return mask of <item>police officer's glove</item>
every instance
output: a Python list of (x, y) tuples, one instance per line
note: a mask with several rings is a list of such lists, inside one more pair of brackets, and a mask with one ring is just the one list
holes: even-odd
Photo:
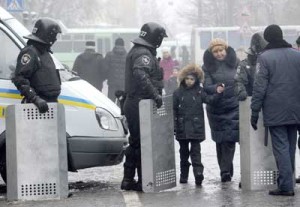
[(32, 101), (33, 104), (36, 105), (36, 106), (38, 109), (40, 113), (44, 113), (48, 111), (49, 109), (47, 102), (43, 99), (38, 96), (35, 96), (35, 97)]
[(245, 91), (240, 91), (239, 95), (238, 96), (238, 100), (241, 101), (242, 101), (246, 100), (247, 96), (247, 92)]
[(250, 119), (251, 123), (251, 124), (254, 130), (257, 130), (257, 124), (259, 116), (259, 112), (255, 111), (252, 111), (251, 116), (251, 121)]
[(118, 100), (123, 100), (124, 99), (126, 94), (125, 93), (124, 91), (118, 90), (115, 92), (115, 96), (116, 96)]
[(157, 95), (154, 99), (154, 100), (158, 109), (159, 108), (161, 107), (163, 103), (162, 98), (160, 95)]
[(22, 96), (25, 96), (26, 100), (29, 100), (27, 101), (32, 102), (32, 100), (36, 97), (36, 93), (33, 88), (32, 88), (28, 85), (21, 85), (19, 89), (21, 93)]

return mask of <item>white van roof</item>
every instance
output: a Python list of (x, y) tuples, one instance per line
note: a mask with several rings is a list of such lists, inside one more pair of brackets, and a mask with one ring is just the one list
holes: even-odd
[(5, 8), (0, 7), (0, 19), (3, 20), (10, 19), (14, 17), (4, 9)]

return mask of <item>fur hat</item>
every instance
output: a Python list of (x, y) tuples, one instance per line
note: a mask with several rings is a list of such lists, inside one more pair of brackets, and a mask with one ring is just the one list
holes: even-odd
[(264, 39), (270, 43), (278, 42), (279, 41), (283, 40), (283, 33), (281, 29), (278, 25), (272, 24), (273, 25), (269, 25), (264, 31)]
[(180, 71), (178, 77), (178, 82), (181, 83), (188, 75), (192, 75), (196, 77), (199, 81), (199, 82), (203, 83), (204, 79), (204, 73), (200, 66), (199, 66), (195, 64), (190, 64), (186, 66), (181, 70)]
[(86, 44), (85, 44), (87, 49), (95, 49), (95, 41), (87, 41)]
[(212, 52), (214, 48), (215, 47), (217, 47), (218, 46), (223, 48), (226, 49), (228, 48), (228, 45), (225, 41), (225, 40), (218, 38), (213, 39), (210, 43), (209, 47), (209, 51)]

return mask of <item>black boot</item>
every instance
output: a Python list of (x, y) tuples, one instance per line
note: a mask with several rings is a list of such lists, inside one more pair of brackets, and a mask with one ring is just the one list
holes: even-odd
[(203, 174), (202, 174), (195, 176), (195, 183), (197, 186), (201, 186), (202, 184), (202, 180), (203, 182), (204, 178)]
[(121, 185), (121, 189), (124, 190), (134, 190), (136, 188), (137, 182), (133, 179), (128, 179), (124, 178), (122, 181)]
[(138, 166), (137, 169), (138, 181), (132, 190), (140, 192), (142, 192), (142, 171), (141, 166)]
[(203, 168), (195, 167), (193, 169), (195, 179), (195, 183), (197, 186), (201, 186), (202, 185), (202, 181), (204, 180), (203, 172)]
[(231, 177), (230, 173), (223, 173), (221, 176), (221, 182), (230, 182), (231, 181)]
[(133, 190), (133, 187), (134, 189), (137, 183), (134, 179), (135, 173), (135, 168), (131, 168), (127, 167), (124, 166), (124, 175), (121, 185), (121, 189), (124, 190)]
[(186, 183), (188, 182), (189, 168), (190, 165), (186, 166), (182, 166), (181, 168), (180, 181), (178, 182), (182, 183)]

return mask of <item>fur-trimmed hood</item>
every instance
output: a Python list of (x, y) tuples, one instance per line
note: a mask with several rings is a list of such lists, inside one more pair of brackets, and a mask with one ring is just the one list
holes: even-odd
[[(204, 65), (206, 69), (207, 70), (213, 72), (217, 70), (216, 65), (216, 59), (211, 52), (207, 49), (204, 54), (203, 59)], [(224, 61), (229, 67), (233, 68), (237, 65), (238, 61), (236, 54), (236, 53), (233, 48), (229, 46), (226, 50), (227, 54)]]
[(178, 82), (180, 85), (185, 78), (186, 77), (191, 74), (195, 75), (197, 77), (197, 81), (200, 83), (203, 83), (204, 79), (204, 73), (202, 69), (198, 65), (194, 64), (189, 64), (180, 71), (178, 77)]

